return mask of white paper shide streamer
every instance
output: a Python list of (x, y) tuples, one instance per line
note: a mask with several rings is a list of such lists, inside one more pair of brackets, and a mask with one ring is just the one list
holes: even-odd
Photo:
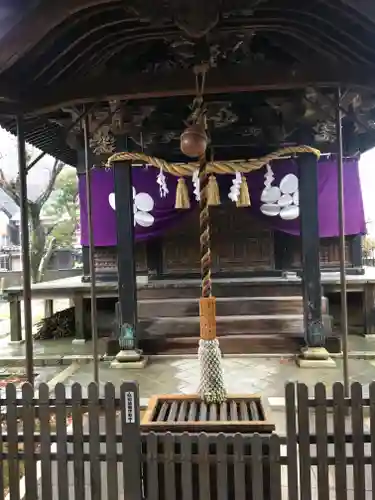
[(164, 173), (162, 169), (161, 168), (157, 176), (157, 183), (159, 186), (159, 190), (160, 196), (161, 198), (165, 198), (168, 195), (169, 191), (166, 182), (166, 178)]
[(241, 178), (241, 174), (240, 172), (236, 172), (235, 177), (232, 181), (232, 185), (229, 192), (228, 196), (231, 201), (236, 202), (238, 201), (240, 193), (240, 188), (242, 180)]
[(196, 170), (195, 170), (193, 174), (192, 181), (194, 188), (193, 193), (197, 202), (201, 201), (200, 200), (200, 186), (199, 173), (198, 169)]

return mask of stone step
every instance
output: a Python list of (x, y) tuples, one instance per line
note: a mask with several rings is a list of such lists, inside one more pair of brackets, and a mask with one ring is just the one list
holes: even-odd
[[(265, 315), (284, 314), (303, 314), (303, 304), (301, 296), (281, 296), (279, 297), (218, 297), (216, 303), (217, 316)], [(186, 317), (199, 316), (199, 299), (195, 298), (174, 298), (172, 299), (146, 299), (138, 301), (138, 316), (140, 320), (143, 319), (163, 317)], [(323, 297), (322, 304), (323, 315), (328, 313), (328, 301)]]
[[(217, 333), (218, 337), (232, 335), (268, 335), (272, 335), (279, 334), (303, 336), (304, 327), (302, 315), (295, 315), (280, 314), (276, 315), (245, 315), (217, 316)], [(139, 334), (141, 339), (153, 337), (168, 337), (172, 338), (185, 337), (194, 337), (199, 336), (200, 327), (198, 315), (191, 317), (158, 317), (151, 319), (144, 319), (139, 321)], [(323, 319), (326, 330), (331, 331), (332, 329), (330, 316), (324, 315)]]
[[(222, 336), (219, 338), (220, 346), (223, 355), (230, 354), (267, 354), (298, 353), (305, 343), (303, 337), (297, 336), (288, 336), (276, 334), (272, 335), (257, 335), (238, 335)], [(199, 341), (199, 337), (161, 338), (154, 337), (142, 340), (141, 347), (144, 351), (150, 354), (197, 354)], [(334, 353), (340, 352), (340, 342), (339, 338), (332, 335), (328, 337), (326, 346), (328, 351)]]

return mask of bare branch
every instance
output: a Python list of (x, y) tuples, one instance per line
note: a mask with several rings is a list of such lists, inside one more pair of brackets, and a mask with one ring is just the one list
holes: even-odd
[(20, 205), (20, 200), (19, 193), (17, 189), (17, 182), (13, 181), (7, 181), (5, 177), (4, 173), (2, 169), (0, 169), (0, 187), (19, 207)]
[(59, 225), (60, 221), (56, 222), (55, 223), (50, 225), (49, 227), (45, 229), (45, 232), (47, 237), (50, 236), (54, 229)]
[(29, 172), (43, 157), (47, 154), (44, 152), (42, 152), (33, 160), (30, 159), (30, 163), (29, 161), (26, 168), (26, 172)]
[(64, 166), (64, 163), (57, 159), (56, 158), (52, 169), (50, 178), (48, 184), (46, 188), (36, 201), (35, 203), (40, 207), (41, 209), (49, 198), (52, 192), (57, 178)]

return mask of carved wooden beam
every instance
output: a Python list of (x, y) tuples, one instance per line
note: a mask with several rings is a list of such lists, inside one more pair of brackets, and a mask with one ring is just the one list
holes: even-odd
[(32, 12), (27, 12), (19, 22), (16, 27), (12, 29), (1, 38), (0, 49), (0, 72), (4, 71), (17, 61), (21, 56), (25, 54), (41, 40), (52, 30), (69, 17), (82, 10), (101, 4), (103, 5), (116, 2), (118, 0), (69, 0), (59, 1), (41, 0), (38, 6), (34, 8)]
[[(66, 106), (82, 103), (97, 102), (117, 99), (128, 100), (169, 97), (174, 96), (194, 96), (196, 91), (194, 78), (191, 71), (180, 70), (169, 73), (155, 74), (129, 74), (122, 76), (107, 74), (103, 77), (75, 81), (51, 88), (37, 88), (22, 96), (24, 113), (39, 115)], [(367, 67), (345, 65), (336, 67), (335, 65), (325, 66), (320, 63), (311, 64), (293, 69), (284, 66), (266, 65), (260, 65), (247, 68), (225, 67), (211, 70), (208, 74), (205, 89), (205, 95), (215, 94), (295, 89), (310, 86), (332, 88), (337, 86), (369, 89), (373, 90), (375, 86), (375, 77)]]

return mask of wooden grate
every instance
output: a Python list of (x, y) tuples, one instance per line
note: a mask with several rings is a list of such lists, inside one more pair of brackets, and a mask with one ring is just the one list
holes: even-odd
[(272, 432), (276, 427), (266, 419), (264, 406), (259, 396), (230, 396), (222, 405), (212, 404), (205, 404), (198, 396), (184, 395), (170, 395), (151, 398), (148, 408), (142, 421), (142, 427), (152, 430), (198, 431), (206, 431), (220, 432), (226, 430), (233, 432), (239, 431), (244, 432)]

